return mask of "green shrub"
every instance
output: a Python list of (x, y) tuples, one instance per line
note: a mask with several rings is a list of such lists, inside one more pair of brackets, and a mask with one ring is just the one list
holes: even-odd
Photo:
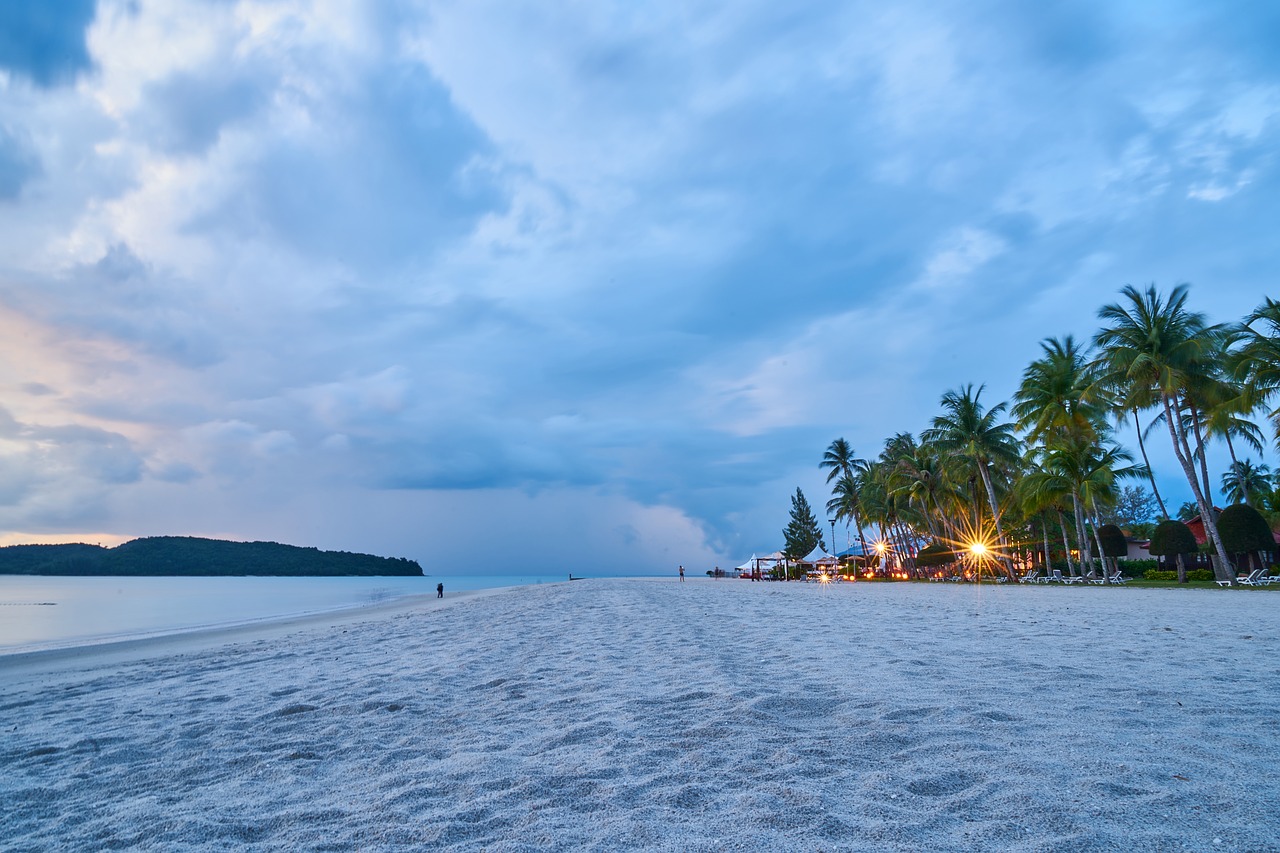
[(1261, 514), (1251, 506), (1242, 503), (1232, 505), (1223, 510), (1218, 520), (1219, 533), (1225, 550), (1234, 554), (1257, 551), (1272, 550), (1276, 545), (1269, 526)]
[(1150, 553), (1154, 556), (1174, 556), (1178, 554), (1196, 553), (1197, 545), (1194, 536), (1189, 528), (1182, 522), (1171, 520), (1166, 520), (1157, 525), (1150, 543)]
[(943, 565), (954, 562), (956, 558), (953, 550), (940, 543), (931, 543), (920, 550), (916, 560), (916, 565), (920, 567), (931, 567)]
[(1151, 570), (1158, 570), (1160, 567), (1160, 561), (1156, 559), (1127, 559), (1119, 562), (1119, 568), (1125, 576), (1136, 577), (1144, 576), (1144, 572)]
[[(1155, 569), (1148, 569), (1143, 574), (1143, 579), (1154, 581), (1177, 581), (1177, 572)], [(1211, 581), (1215, 579), (1212, 569), (1195, 569), (1187, 572), (1187, 581)]]
[(1097, 536), (1100, 541), (1105, 557), (1117, 558), (1124, 557), (1127, 553), (1127, 542), (1124, 533), (1117, 525), (1107, 524), (1097, 528)]

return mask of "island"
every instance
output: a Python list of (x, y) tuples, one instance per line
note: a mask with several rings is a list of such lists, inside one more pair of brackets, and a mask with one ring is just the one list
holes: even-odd
[(135, 539), (111, 548), (90, 544), (16, 545), (0, 547), (0, 575), (103, 576), (423, 576), (422, 567), (413, 560), (288, 545), (272, 542), (241, 542), (193, 537), (162, 536)]

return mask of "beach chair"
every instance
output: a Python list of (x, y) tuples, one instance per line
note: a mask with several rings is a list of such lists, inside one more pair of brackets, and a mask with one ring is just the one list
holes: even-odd
[(1124, 577), (1121, 571), (1117, 570), (1116, 573), (1109, 578), (1111, 584), (1122, 585), (1126, 583), (1128, 579)]
[(1052, 574), (1045, 579), (1045, 583), (1065, 583), (1067, 582), (1060, 569), (1053, 569)]
[(1019, 584), (1026, 584), (1037, 583), (1039, 576), (1038, 570), (1032, 569), (1017, 579)]
[(1237, 582), (1243, 585), (1254, 587), (1263, 586), (1267, 585), (1269, 581), (1263, 579), (1265, 570), (1261, 569), (1256, 569), (1248, 575), (1237, 577)]

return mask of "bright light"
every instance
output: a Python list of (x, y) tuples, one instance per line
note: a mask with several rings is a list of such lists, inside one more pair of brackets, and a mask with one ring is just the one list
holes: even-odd
[(877, 541), (875, 544), (875, 548), (878, 553), (883, 554), (887, 550), (887, 546), (885, 542), (881, 541)]
[(970, 544), (969, 549), (975, 556), (981, 557), (987, 554), (988, 549), (985, 543), (981, 542), (974, 542)]

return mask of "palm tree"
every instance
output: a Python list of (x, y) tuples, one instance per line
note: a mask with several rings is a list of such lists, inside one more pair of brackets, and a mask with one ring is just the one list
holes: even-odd
[[(1073, 558), (1067, 523), (1064, 516), (1065, 507), (1072, 495), (1072, 485), (1065, 476), (1038, 466), (1019, 481), (1017, 493), (1021, 504), (1027, 514), (1056, 515), (1062, 538), (1063, 549), (1069, 575), (1077, 576), (1077, 566)], [(1047, 523), (1043, 530), (1046, 568), (1051, 562)]]
[(985, 411), (979, 399), (986, 386), (981, 386), (975, 391), (971, 383), (960, 389), (946, 392), (940, 401), (945, 412), (933, 419), (931, 428), (922, 433), (922, 440), (969, 461), (983, 481), (992, 516), (992, 521), (997, 538), (1003, 547), (1001, 559), (1010, 580), (1016, 580), (1012, 562), (1007, 553), (1008, 545), (1003, 533), (997, 499), (990, 471), (992, 464), (1016, 465), (1019, 459), (1018, 441), (1012, 424), (998, 422), (1006, 407), (1004, 402)]
[(942, 497), (950, 489), (945, 466), (937, 454), (928, 446), (918, 446), (912, 454), (898, 460), (893, 477), (895, 493), (904, 494), (912, 505), (919, 511), (931, 536), (955, 538), (942, 507)]
[[(857, 528), (864, 557), (866, 556), (866, 545), (861, 522), (858, 477), (866, 471), (868, 462), (857, 457), (851, 445), (842, 437), (832, 441), (819, 464), (820, 468), (828, 468), (827, 482), (838, 481), (833, 489), (833, 497), (827, 504), (828, 511), (835, 513), (834, 517), (838, 520), (852, 520)], [(832, 547), (834, 553), (835, 547), (834, 541)]]
[(857, 524), (860, 538), (865, 556), (865, 540), (863, 536), (860, 515), (861, 506), (860, 487), (857, 477), (849, 474), (843, 474), (833, 485), (832, 498), (827, 501), (826, 508), (829, 514), (838, 522), (844, 522), (848, 528), (851, 521)]
[(1244, 503), (1254, 505), (1253, 497), (1266, 494), (1271, 488), (1270, 468), (1265, 464), (1254, 465), (1248, 458), (1242, 461), (1233, 462), (1232, 469), (1222, 476), (1223, 492), (1232, 503)]
[[(1232, 374), (1243, 383), (1248, 402), (1253, 405), (1264, 405), (1280, 388), (1280, 301), (1267, 297), (1234, 332), (1232, 337), (1234, 346), (1228, 361)], [(1272, 421), (1277, 444), (1280, 445), (1280, 406), (1267, 413)]]
[(1019, 427), (1027, 432), (1026, 441), (1034, 443), (1056, 434), (1095, 436), (1105, 408), (1099, 404), (1100, 388), (1090, 375), (1084, 352), (1069, 334), (1063, 341), (1048, 337), (1041, 344), (1044, 355), (1030, 364), (1024, 372), (1022, 381), (1015, 395), (1011, 414), (1016, 418)]
[(1215, 572), (1218, 579), (1235, 581), (1205, 492), (1194, 469), (1195, 456), (1178, 412), (1189, 403), (1188, 394), (1221, 343), (1221, 328), (1207, 326), (1203, 315), (1186, 310), (1187, 285), (1177, 285), (1165, 301), (1152, 285), (1143, 293), (1130, 285), (1121, 289), (1122, 303), (1105, 305), (1098, 316), (1109, 324), (1095, 335), (1094, 342), (1100, 352), (1095, 363), (1110, 388), (1128, 385), (1147, 389), (1151, 400), (1161, 405), (1177, 458), (1191, 487), (1208, 535), (1217, 553)]

